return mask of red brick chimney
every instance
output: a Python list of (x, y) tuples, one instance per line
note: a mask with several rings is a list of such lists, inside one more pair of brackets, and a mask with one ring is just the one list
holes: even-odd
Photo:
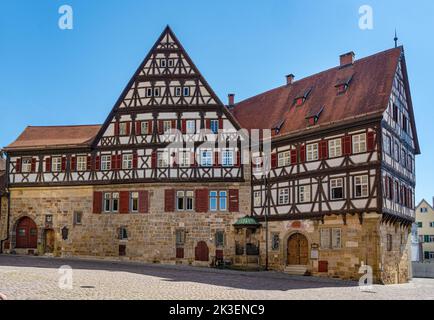
[(340, 67), (344, 67), (353, 64), (355, 59), (355, 54), (352, 50), (351, 52), (349, 52), (340, 56)]
[(295, 76), (292, 74), (290, 74), (286, 76), (286, 79), (287, 85), (291, 85), (293, 83)]
[(228, 94), (228, 105), (229, 107), (233, 107), (235, 104), (235, 94)]

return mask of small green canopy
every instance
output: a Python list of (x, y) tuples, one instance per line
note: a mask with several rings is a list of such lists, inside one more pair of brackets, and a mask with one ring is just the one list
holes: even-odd
[(238, 228), (255, 227), (257, 228), (261, 226), (255, 218), (251, 216), (247, 216), (240, 218), (234, 225), (234, 227)]

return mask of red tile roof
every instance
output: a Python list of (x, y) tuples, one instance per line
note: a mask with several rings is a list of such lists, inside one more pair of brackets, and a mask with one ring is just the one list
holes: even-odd
[(85, 147), (90, 145), (102, 126), (98, 125), (81, 125), (79, 126), (28, 126), (13, 143), (3, 149), (8, 150), (33, 149), (71, 147)]
[[(394, 77), (402, 51), (401, 47), (392, 49), (358, 60), (352, 65), (343, 68), (337, 67), (325, 71), (277, 88), (240, 102), (236, 104), (232, 112), (243, 128), (250, 129), (270, 129), (284, 119), (279, 135), (284, 135), (308, 129), (306, 117), (316, 114), (324, 106), (316, 125), (330, 125), (334, 123), (356, 117), (360, 117), (377, 113), (383, 113), (387, 107)], [(345, 82), (351, 78), (348, 90), (345, 94), (338, 95), (336, 85)], [(304, 103), (300, 106), (294, 106), (294, 100), (304, 95), (310, 87), (312, 90)]]

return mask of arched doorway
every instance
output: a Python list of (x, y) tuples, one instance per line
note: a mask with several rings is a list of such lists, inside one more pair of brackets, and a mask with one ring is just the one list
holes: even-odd
[(16, 248), (35, 249), (37, 248), (37, 227), (35, 223), (32, 219), (28, 217), (24, 217), (18, 221), (16, 228)]
[(195, 260), (198, 261), (209, 261), (209, 250), (207, 245), (205, 241), (202, 241), (198, 242), (196, 247), (195, 250)]
[(295, 233), (288, 238), (287, 249), (287, 261), (288, 265), (308, 265), (308, 242), (307, 238), (303, 235), (299, 233)]

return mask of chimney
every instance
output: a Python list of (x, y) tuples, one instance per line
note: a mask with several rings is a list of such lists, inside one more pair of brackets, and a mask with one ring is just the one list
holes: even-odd
[(228, 106), (229, 108), (233, 108), (235, 104), (234, 102), (235, 98), (235, 94), (228, 94)]
[(349, 52), (340, 56), (340, 67), (344, 67), (353, 64), (355, 59), (355, 54), (352, 50), (351, 52)]
[(290, 74), (286, 76), (287, 85), (291, 85), (293, 83), (295, 76), (292, 74)]

